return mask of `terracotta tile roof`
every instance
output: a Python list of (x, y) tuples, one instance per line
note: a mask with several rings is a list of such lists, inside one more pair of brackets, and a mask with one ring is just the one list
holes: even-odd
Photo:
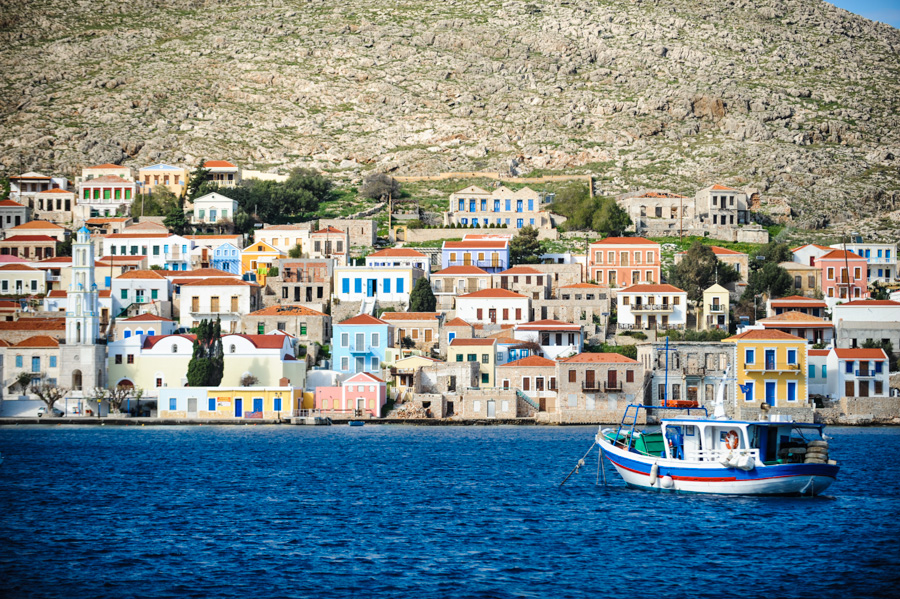
[(528, 357), (497, 366), (499, 368), (514, 367), (556, 367), (557, 363), (555, 361), (539, 356), (528, 356)]
[(36, 229), (59, 229), (63, 230), (65, 228), (50, 222), (41, 220), (33, 220), (14, 227), (9, 230), (12, 231), (27, 230)]
[(19, 203), (9, 199), (5, 199), (5, 200), (0, 201), (0, 207), (22, 207), (24, 208), (25, 206)]
[(489, 338), (467, 339), (455, 338), (450, 344), (451, 347), (480, 346), (492, 346), (497, 340)]
[(184, 237), (191, 240), (195, 241), (212, 240), (239, 240), (241, 237), (241, 235), (185, 235)]
[(842, 307), (850, 306), (853, 307), (869, 307), (900, 306), (900, 302), (889, 300), (855, 300), (847, 302), (838, 305)]
[(47, 295), (48, 298), (67, 298), (67, 290), (51, 290)]
[(814, 356), (823, 357), (829, 354), (831, 350), (825, 349), (809, 349), (807, 354), (811, 357)]
[(384, 380), (371, 373), (365, 372), (360, 372), (345, 380), (342, 384), (353, 383), (357, 383), (360, 381), (357, 379), (369, 379), (380, 383), (384, 383)]
[(462, 241), (491, 239), (496, 240), (504, 240), (509, 241), (515, 236), (512, 234), (467, 234), (469, 233), (463, 235)]
[(101, 298), (110, 298), (111, 296), (111, 290), (107, 289), (108, 290), (100, 290), (98, 293), (98, 297)]
[(256, 347), (262, 349), (281, 349), (285, 344), (285, 339), (290, 338), (283, 335), (260, 335), (238, 334), (226, 334), (222, 336), (223, 343), (226, 343), (227, 338), (235, 336), (244, 338), (248, 340)]
[(105, 175), (81, 182), (83, 186), (93, 186), (97, 183), (121, 183), (133, 185), (135, 183), (118, 176), (114, 175)]
[(475, 266), (468, 266), (462, 265), (460, 266), (452, 266), (439, 271), (432, 274), (432, 276), (441, 275), (487, 275), (488, 273), (482, 269)]
[(126, 168), (121, 165), (118, 165), (110, 163), (106, 163), (102, 164), (93, 166), (85, 167), (85, 169), (101, 169), (122, 168)]
[(59, 342), (55, 338), (44, 335), (40, 335), (27, 338), (13, 345), (13, 347), (49, 348), (59, 347)]
[(569, 358), (561, 359), (560, 363), (616, 363), (639, 364), (637, 360), (632, 359), (617, 353), (594, 353), (589, 352), (578, 354)]
[(506, 249), (510, 243), (506, 240), (499, 240), (493, 239), (491, 240), (476, 240), (454, 241), (445, 241), (443, 244), (443, 248), (448, 249)]
[(63, 264), (68, 264), (72, 262), (72, 256), (57, 256), (55, 257), (49, 258), (39, 261), (38, 264), (42, 265)]
[(661, 192), (649, 191), (634, 197), (635, 198), (653, 198), (657, 199), (662, 198), (675, 199), (682, 198), (686, 198), (688, 197), (670, 192)]
[(783, 305), (795, 305), (800, 304), (805, 307), (820, 307), (824, 308), (827, 307), (827, 303), (823, 300), (795, 295), (772, 300), (771, 303), (774, 306), (780, 307)]
[(224, 160), (208, 160), (210, 161), (205, 161), (203, 167), (206, 168), (236, 168), (236, 165)]
[(360, 314), (360, 315), (350, 318), (339, 323), (341, 325), (384, 325), (389, 323), (367, 314)]
[(322, 229), (316, 231), (311, 234), (334, 234), (332, 233), (344, 234), (345, 232), (334, 227), (330, 225)]
[(686, 293), (686, 292), (678, 288), (668, 284), (637, 284), (621, 290), (620, 289), (619, 294), (626, 293)]
[(218, 269), (212, 268), (202, 268), (188, 271), (181, 271), (159, 270), (155, 271), (166, 277), (172, 277), (177, 276), (181, 278), (190, 278), (231, 276), (239, 280), (241, 276)]
[(507, 299), (514, 298), (527, 299), (529, 297), (506, 289), (484, 289), (471, 293), (458, 296), (457, 299), (468, 298), (502, 298)]
[(835, 259), (842, 260), (846, 259), (851, 260), (866, 260), (862, 257), (857, 255), (852, 252), (843, 250), (833, 249), (832, 250), (816, 259), (817, 260), (833, 260)]
[(156, 239), (168, 238), (174, 236), (168, 233), (117, 233), (113, 234), (109, 234), (102, 237), (105, 239), (135, 239), (139, 238)]
[(587, 283), (578, 283), (570, 285), (560, 286), (559, 289), (603, 289), (603, 287), (599, 285)]
[(183, 286), (237, 286), (258, 287), (258, 284), (243, 280), (238, 278), (226, 277), (209, 277), (207, 278), (197, 279), (185, 281), (180, 283)]
[(127, 271), (114, 278), (118, 279), (166, 279), (159, 271), (147, 269), (148, 270), (133, 270)]
[(166, 322), (175, 322), (168, 318), (157, 315), (149, 314), (150, 313), (145, 313), (129, 318), (123, 320), (126, 322), (157, 322), (161, 321)]
[(128, 217), (95, 217), (89, 218), (86, 222), (89, 224), (94, 224), (98, 225), (112, 223), (126, 222), (131, 219)]
[(0, 347), (10, 347), (10, 345), (7, 341), (0, 339)]
[(831, 328), (835, 327), (830, 320), (809, 315), (798, 311), (788, 311), (778, 315), (758, 320), (758, 322), (767, 328), (771, 327), (775, 328), (780, 327), (791, 327), (802, 328), (810, 327), (819, 328), (817, 327)]
[(808, 247), (814, 247), (821, 250), (829, 251), (833, 248), (816, 244), (805, 244), (791, 249), (791, 252), (796, 252), (801, 249)]
[(526, 275), (543, 275), (544, 273), (530, 266), (518, 265), (519, 266), (514, 266), (497, 274), (502, 275), (517, 275), (521, 274)]
[(144, 260), (147, 256), (138, 255), (133, 256), (105, 256), (102, 258), (95, 260), (95, 266), (99, 267), (124, 266), (129, 265), (137, 265)]
[(401, 321), (426, 320), (424, 321), (439, 320), (441, 312), (383, 312), (380, 319), (387, 321), (392, 320)]
[(2, 241), (2, 243), (14, 244), (17, 243), (26, 243), (41, 242), (55, 244), (57, 240), (52, 237), (44, 235), (15, 235)]
[(458, 317), (456, 317), (444, 324), (444, 327), (468, 327), (472, 326), (471, 324)]
[(426, 258), (425, 254), (422, 253), (410, 248), (388, 248), (368, 255), (367, 257), (405, 257)]
[(324, 313), (304, 306), (295, 306), (275, 305), (250, 313), (251, 316), (274, 316), (278, 315), (297, 316), (328, 316)]
[(515, 325), (515, 330), (554, 330), (577, 331), (582, 330), (580, 325), (552, 319), (545, 319), (536, 321)]
[(754, 329), (727, 338), (722, 341), (735, 341), (740, 340), (751, 341), (755, 340), (790, 341), (800, 341), (805, 343), (806, 339), (773, 329), (760, 330)]
[(731, 188), (718, 184), (714, 184), (711, 188), (712, 190), (719, 191), (738, 191), (738, 190)]
[(14, 321), (0, 321), (0, 330), (11, 330), (15, 331), (26, 330), (65, 331), (65, 318), (51, 318), (25, 317)]
[(885, 360), (888, 358), (882, 348), (837, 348), (833, 350), (839, 359), (862, 360)]
[(6, 264), (0, 267), (0, 271), (36, 271), (39, 270), (25, 264), (14, 264)]
[(39, 192), (38, 191), (38, 195), (43, 194), (49, 193), (62, 194), (70, 194), (74, 195), (75, 193), (74, 191), (57, 188), (53, 188)]
[(596, 245), (651, 245), (659, 247), (659, 244), (648, 239), (640, 237), (609, 237), (602, 240), (592, 243), (591, 246)]

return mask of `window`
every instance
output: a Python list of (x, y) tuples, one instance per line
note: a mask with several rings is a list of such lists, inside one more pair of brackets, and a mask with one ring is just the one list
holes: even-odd
[(797, 381), (787, 381), (787, 400), (790, 402), (795, 402), (797, 399)]
[(372, 347), (376, 348), (380, 346), (380, 334), (378, 333), (372, 333), (371, 336), (371, 343)]
[(37, 284), (37, 280), (31, 280), (30, 285), (31, 291), (37, 291), (38, 286)]
[(854, 361), (850, 360), (848, 360), (845, 364), (845, 372), (848, 374), (852, 374), (854, 369)]
[(787, 363), (790, 365), (797, 365), (797, 349), (787, 349)]
[(153, 300), (157, 300), (158, 298), (158, 290), (156, 289), (152, 289), (151, 292), (151, 299)]
[(860, 267), (855, 267), (854, 270), (854, 279), (859, 280), (861, 277), (861, 271)]
[(379, 361), (378, 357), (372, 357), (370, 360), (370, 369), (374, 371), (378, 369), (379, 367)]
[(577, 375), (576, 370), (572, 369), (571, 368), (568, 372), (568, 381), (569, 383), (573, 383), (577, 382)]
[(34, 372), (40, 372), (40, 357), (34, 356), (33, 355), (31, 362), (32, 363), (31, 367), (31, 371)]
[(282, 410), (282, 398), (280, 397), (275, 397), (273, 400), (273, 407), (274, 411), (279, 412)]
[(812, 379), (816, 378), (816, 369), (815, 365), (810, 364), (808, 367), (808, 375), (810, 379)]
[(307, 325), (305, 324), (301, 324), (300, 327), (300, 335), (303, 336), (307, 335)]
[(626, 371), (626, 382), (630, 383), (635, 381), (634, 380), (634, 370), (630, 369)]
[(345, 372), (349, 370), (349, 358), (347, 357), (342, 357), (341, 362), (341, 370)]
[[(55, 356), (50, 356), (49, 361), (49, 365), (52, 369), (53, 368), (57, 367), (57, 357)], [(876, 371), (880, 372), (880, 368)], [(880, 363), (878, 363), (878, 366), (880, 366)]]
[(830, 280), (834, 280), (834, 269), (833, 267), (829, 267), (828, 269), (827, 267), (827, 279)]
[(121, 299), (126, 300), (128, 299), (128, 290), (126, 289), (122, 289), (120, 295)]
[(355, 278), (354, 281), (354, 292), (357, 293), (361, 293), (362, 291), (362, 279), (360, 278)]
[(169, 403), (169, 410), (174, 412), (177, 408), (177, 399), (175, 398), (170, 398)]
[(397, 278), (396, 281), (396, 292), (400, 294), (404, 293), (404, 279), (402, 278)]
[(827, 378), (827, 367), (826, 365), (822, 365), (821, 368), (821, 378)]
[(349, 333), (341, 333), (341, 347), (345, 348), (349, 347)]
[(134, 355), (132, 354), (127, 354), (127, 364), (133, 364), (134, 362)]
[(463, 362), (463, 355), (461, 354), (457, 354), (456, 357), (456, 362)]
[(348, 278), (344, 278), (343, 280), (342, 278), (342, 293), (347, 294), (351, 293), (350, 292), (350, 281)]
[(163, 386), (163, 380), (161, 377), (157, 377), (155, 382), (156, 382), (155, 386), (158, 388), (164, 387)]
[(490, 354), (482, 354), (481, 364), (489, 364), (490, 360)]
[(748, 364), (754, 364), (755, 362), (755, 350), (753, 349), (746, 349), (745, 352), (745, 363)]

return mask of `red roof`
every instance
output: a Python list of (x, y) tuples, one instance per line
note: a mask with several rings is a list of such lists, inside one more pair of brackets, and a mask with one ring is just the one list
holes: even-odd
[(0, 266), (0, 270), (5, 271), (36, 271), (38, 270), (25, 264), (18, 264), (14, 263), (12, 264), (5, 264), (2, 266)]
[(737, 190), (718, 184), (714, 184), (711, 188), (712, 190), (719, 191), (737, 191)]
[(118, 176), (114, 175), (105, 175), (81, 182), (83, 186), (93, 186), (98, 183), (122, 183), (130, 185), (134, 185), (134, 182), (130, 181)]
[(409, 248), (388, 248), (368, 255), (367, 257), (407, 257), (426, 258), (425, 254)]
[(5, 199), (5, 200), (0, 201), (0, 207), (22, 207), (24, 208), (25, 206), (19, 203), (9, 199)]
[(450, 344), (451, 347), (456, 346), (456, 347), (463, 346), (493, 346), (497, 339), (489, 338), (465, 339), (459, 338), (455, 338)]
[(74, 196), (74, 191), (61, 189), (59, 188), (54, 188), (46, 190), (39, 192), (41, 194), (50, 193), (54, 193), (73, 194)]
[(688, 197), (670, 192), (665, 192), (647, 191), (640, 195), (634, 197), (649, 198), (686, 198)]
[(528, 356), (528, 357), (504, 364), (498, 366), (498, 368), (513, 367), (555, 367), (557, 362), (540, 356)]
[(889, 300), (855, 300), (844, 303), (838, 305), (842, 307), (850, 306), (857, 307), (895, 306), (900, 306), (900, 302)]
[(16, 235), (3, 240), (3, 243), (21, 243), (42, 242), (55, 244), (57, 240), (52, 237), (44, 235)]
[(207, 278), (202, 278), (180, 282), (181, 286), (249, 286), (251, 287), (258, 286), (258, 284), (243, 280), (238, 278), (228, 277), (209, 277)]
[(468, 298), (502, 298), (506, 299), (515, 298), (527, 299), (529, 297), (506, 289), (485, 289), (459, 296), (457, 299)]
[(402, 321), (409, 320), (425, 320), (427, 321), (440, 319), (440, 312), (384, 312), (381, 316), (381, 320), (398, 320)]
[(516, 325), (516, 330), (562, 330), (571, 331), (575, 330), (580, 331), (582, 326), (576, 324), (550, 319), (545, 319), (543, 320), (535, 321), (522, 324)]
[(545, 273), (529, 266), (520, 265), (518, 266), (514, 266), (506, 270), (499, 273), (501, 275), (541, 275)]
[(637, 284), (621, 290), (619, 292), (620, 294), (625, 293), (686, 293), (686, 292), (678, 288), (668, 284)]
[(441, 275), (487, 275), (488, 273), (482, 269), (475, 266), (468, 265), (470, 266), (460, 265), (462, 266), (451, 266), (432, 274), (432, 276)]
[(560, 360), (561, 363), (617, 363), (638, 364), (638, 361), (627, 357), (617, 353), (589, 353), (581, 353), (571, 357)]
[(48, 298), (63, 298), (67, 297), (67, 291), (65, 290), (51, 290), (47, 295)]
[(222, 276), (232, 276), (238, 280), (240, 276), (219, 269), (211, 268), (201, 268), (193, 270), (187, 271), (164, 270), (162, 269), (155, 271), (167, 277), (172, 277), (177, 276), (181, 278), (221, 277)]
[(116, 277), (116, 279), (121, 279), (125, 280), (130, 279), (164, 279), (166, 278), (157, 271), (148, 269), (149, 270), (134, 270), (126, 271)]
[(87, 169), (103, 169), (120, 168), (124, 168), (120, 165), (118, 165), (110, 163), (106, 163), (102, 164), (93, 166), (85, 167)]
[(865, 259), (849, 251), (834, 249), (816, 259), (817, 260), (832, 260), (837, 259), (842, 260), (846, 259), (851, 260), (863, 260)]
[(882, 348), (837, 348), (833, 350), (839, 359), (860, 360), (885, 360), (888, 358)]
[(445, 241), (443, 244), (443, 248), (448, 249), (506, 249), (510, 243), (506, 240), (488, 239), (483, 240), (473, 239), (474, 240), (454, 241)]
[(367, 314), (360, 314), (360, 315), (350, 318), (339, 323), (341, 325), (377, 325), (375, 324), (385, 325), (389, 323)]
[(791, 249), (792, 253), (796, 252), (801, 249), (808, 247), (814, 247), (821, 250), (829, 251), (833, 248), (816, 244), (805, 244)]
[(206, 168), (236, 168), (236, 165), (224, 160), (208, 160), (210, 161), (205, 161), (203, 167)]
[(801, 341), (805, 343), (807, 341), (800, 337), (792, 335), (776, 329), (768, 329), (762, 330), (754, 329), (727, 338), (722, 341), (752, 340), (791, 341)]
[(636, 245), (634, 244), (643, 245), (653, 245), (659, 247), (657, 243), (642, 237), (609, 237), (591, 244), (592, 245)]
[(125, 222), (131, 219), (128, 217), (95, 217), (89, 218), (86, 222), (89, 224), (98, 224), (96, 225), (104, 224), (121, 222)]
[(171, 237), (171, 233), (116, 233), (103, 236), (106, 239), (124, 239), (147, 238), (159, 239)]
[(280, 315), (291, 316), (328, 316), (324, 313), (304, 306), (296, 306), (274, 305), (251, 313), (250, 315), (259, 316), (276, 316)]
[(827, 307), (826, 301), (822, 300), (795, 295), (772, 300), (771, 303), (774, 306), (801, 304), (806, 307)]
[(808, 355), (811, 356), (827, 356), (830, 352), (830, 350), (826, 349), (809, 349), (808, 351)]
[(11, 231), (31, 229), (58, 229), (62, 230), (65, 228), (48, 221), (40, 220), (33, 220), (14, 227), (10, 229)]
[(290, 338), (283, 335), (259, 335), (237, 334), (223, 334), (223, 342), (226, 337), (232, 336), (236, 336), (244, 338), (250, 341), (255, 347), (265, 349), (281, 349), (285, 344), (285, 339)]
[(190, 334), (176, 334), (172, 335), (161, 335), (145, 336), (142, 347), (144, 349), (152, 349), (158, 342), (171, 337), (181, 337), (193, 343), (196, 338), (196, 335)]
[(349, 383), (356, 383), (360, 382), (356, 379), (370, 379), (380, 383), (384, 383), (385, 381), (371, 373), (367, 372), (360, 372), (343, 381), (342, 385), (345, 385)]
[(316, 231), (311, 234), (331, 234), (336, 233), (341, 234), (345, 234), (345, 231), (340, 230), (330, 225), (322, 229)]
[(130, 318), (124, 319), (124, 321), (131, 322), (141, 322), (145, 321), (152, 322), (157, 322), (162, 321), (169, 322), (173, 322), (171, 319), (156, 315), (153, 315), (148, 313), (144, 313)]
[(42, 330), (65, 331), (65, 317), (56, 318), (25, 317), (14, 321), (0, 321), (0, 330), (11, 330), (15, 331), (26, 330)]
[(456, 317), (443, 325), (445, 327), (471, 327), (471, 324), (458, 317)]
[(13, 347), (51, 348), (59, 346), (59, 342), (55, 338), (44, 335), (40, 335), (36, 336), (33, 336), (23, 340), (13, 345)]
[(576, 283), (578, 284), (567, 285), (559, 287), (561, 289), (602, 289), (603, 287), (599, 285), (587, 283)]

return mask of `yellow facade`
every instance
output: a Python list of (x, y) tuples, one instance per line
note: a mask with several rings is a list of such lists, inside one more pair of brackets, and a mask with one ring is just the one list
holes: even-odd
[(729, 323), (730, 295), (727, 289), (717, 284), (715, 284), (703, 292), (702, 310), (702, 317), (698, 323), (698, 328), (702, 330), (715, 329), (728, 330)]
[(722, 341), (735, 344), (736, 348), (735, 360), (737, 384), (742, 386), (737, 389), (738, 404), (747, 407), (757, 407), (763, 402), (775, 407), (806, 407), (808, 403), (807, 368), (807, 343), (804, 339), (778, 331), (751, 330)]
[[(199, 387), (161, 390), (158, 402), (158, 418), (191, 418), (214, 419), (263, 418), (267, 419), (290, 418), (295, 410), (300, 409), (303, 399), (303, 390), (299, 387), (221, 387), (217, 388)], [(189, 412), (185, 407), (189, 397), (196, 400), (197, 413)], [(168, 409), (173, 397), (179, 409), (174, 410)], [(280, 411), (275, 403), (280, 399)]]
[[(116, 364), (113, 355), (108, 360), (108, 368), (109, 380), (113, 385), (125, 380), (151, 394), (156, 393), (160, 386), (156, 383), (161, 382), (163, 387), (179, 387), (185, 383), (190, 354), (186, 354), (179, 356), (144, 354), (135, 355), (133, 363), (127, 364), (127, 353), (120, 364)], [(232, 356), (226, 352), (224, 359), (224, 374), (221, 383), (222, 387), (239, 386), (243, 375), (248, 372), (257, 378), (260, 385), (277, 385), (283, 379), (289, 379), (290, 385), (302, 388), (306, 381), (306, 360), (281, 360), (280, 356), (269, 354), (260, 354), (251, 358), (244, 355)]]
[(477, 361), (479, 365), (480, 377), (479, 379), (481, 388), (491, 388), (495, 386), (496, 350), (496, 344), (473, 345), (469, 345), (468, 342), (475, 341), (495, 341), (482, 339), (480, 340), (459, 340), (467, 343), (464, 345), (455, 345), (451, 344), (448, 348), (448, 362), (456, 362)]
[(242, 273), (255, 273), (257, 276), (257, 282), (261, 285), (265, 285), (267, 273), (270, 267), (275, 266), (275, 261), (286, 258), (287, 254), (279, 250), (264, 242), (259, 241), (252, 244), (241, 251)]

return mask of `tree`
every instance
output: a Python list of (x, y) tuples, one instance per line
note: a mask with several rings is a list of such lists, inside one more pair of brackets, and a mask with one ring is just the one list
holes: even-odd
[(163, 222), (164, 226), (177, 235), (184, 235), (189, 226), (189, 222), (184, 209), (184, 198), (183, 196), (178, 199), (177, 204), (172, 207)]
[(366, 198), (378, 200), (390, 196), (397, 197), (400, 192), (400, 186), (398, 181), (389, 175), (382, 173), (371, 173), (365, 177), (362, 185), (359, 190), (358, 195)]
[(556, 196), (551, 207), (553, 211), (564, 216), (568, 219), (563, 226), (566, 230), (592, 230), (607, 236), (617, 236), (621, 235), (632, 225), (632, 221), (625, 211), (619, 206), (613, 198), (603, 197), (591, 197), (588, 187), (582, 186), (569, 186), (560, 191)]
[(193, 387), (218, 386), (221, 382), (224, 372), (224, 353), (221, 338), (221, 324), (218, 318), (214, 322), (203, 319), (197, 328), (196, 337), (193, 346), (192, 358), (189, 363), (187, 372), (188, 386)]
[(702, 301), (703, 291), (707, 289), (716, 283), (723, 285), (734, 282), (740, 279), (740, 275), (732, 266), (719, 261), (710, 247), (699, 242), (695, 241), (678, 264), (672, 266), (667, 277), (669, 283), (687, 292), (688, 297), (691, 301), (698, 302)]
[(870, 299), (877, 300), (890, 300), (890, 290), (883, 285), (880, 281), (875, 281), (872, 286), (872, 289), (870, 293)]
[(621, 236), (633, 224), (626, 211), (621, 208), (612, 198), (598, 198), (599, 209), (592, 218), (592, 225), (594, 230), (607, 236)]
[(72, 256), (72, 251), (73, 237), (74, 236), (70, 235), (65, 237), (64, 241), (57, 242), (56, 255), (61, 257), (64, 256)]
[(198, 166), (190, 173), (186, 190), (187, 200), (192, 203), (197, 197), (201, 197), (205, 193), (204, 184), (207, 183), (210, 171), (209, 169), (204, 168), (205, 160), (201, 160)]
[(436, 299), (432, 291), (429, 281), (424, 278), (420, 278), (416, 283), (410, 296), (409, 312), (434, 312), (436, 308)]
[(241, 387), (251, 387), (258, 384), (259, 380), (255, 375), (248, 373), (243, 375), (240, 381)]
[(234, 215), (233, 222), (235, 232), (243, 235), (252, 230), (255, 220), (252, 215), (251, 215), (241, 208), (238, 208)]
[(755, 253), (750, 256), (750, 268), (753, 270), (761, 269), (764, 265), (771, 263), (778, 264), (782, 262), (788, 262), (793, 260), (793, 254), (787, 244), (777, 242), (773, 240), (758, 249)]
[[(64, 398), (69, 389), (49, 383), (42, 373), (39, 380), (31, 384), (28, 388), (29, 392), (37, 397), (44, 402), (50, 415), (53, 413), (53, 407), (56, 402)], [(26, 373), (33, 377), (34, 373)]]
[(751, 272), (748, 281), (748, 285), (744, 292), (742, 299), (752, 302), (755, 295), (760, 295), (764, 294), (771, 298), (776, 298), (784, 296), (791, 292), (793, 288), (793, 280), (789, 273), (775, 262), (766, 262), (762, 268)]
[(99, 404), (104, 400), (109, 401), (110, 412), (117, 414), (122, 413), (122, 407), (129, 399), (133, 399), (139, 403), (144, 393), (143, 389), (130, 386), (118, 385), (107, 389), (100, 387), (94, 388), (94, 398)]
[(541, 245), (538, 239), (538, 230), (529, 225), (522, 228), (519, 232), (511, 241), (509, 245), (510, 253), (510, 265), (525, 264), (535, 264), (539, 262), (542, 251)]
[(17, 388), (23, 394), (27, 393), (33, 378), (33, 373), (23, 371), (16, 375), (14, 380), (9, 389), (14, 392)]
[(891, 340), (878, 340), (868, 339), (862, 344), (862, 348), (879, 348), (883, 350), (887, 356), (889, 361), (889, 371), (894, 372), (897, 370), (897, 360), (893, 352), (893, 346)]
[(0, 177), (0, 200), (4, 200), (8, 198), (10, 191), (10, 183), (8, 177)]
[(291, 258), (298, 259), (302, 257), (302, 246), (298, 243), (293, 247), (289, 249), (288, 256)]
[(413, 349), (415, 346), (415, 341), (408, 336), (404, 336), (400, 341), (401, 348), (406, 349)]

